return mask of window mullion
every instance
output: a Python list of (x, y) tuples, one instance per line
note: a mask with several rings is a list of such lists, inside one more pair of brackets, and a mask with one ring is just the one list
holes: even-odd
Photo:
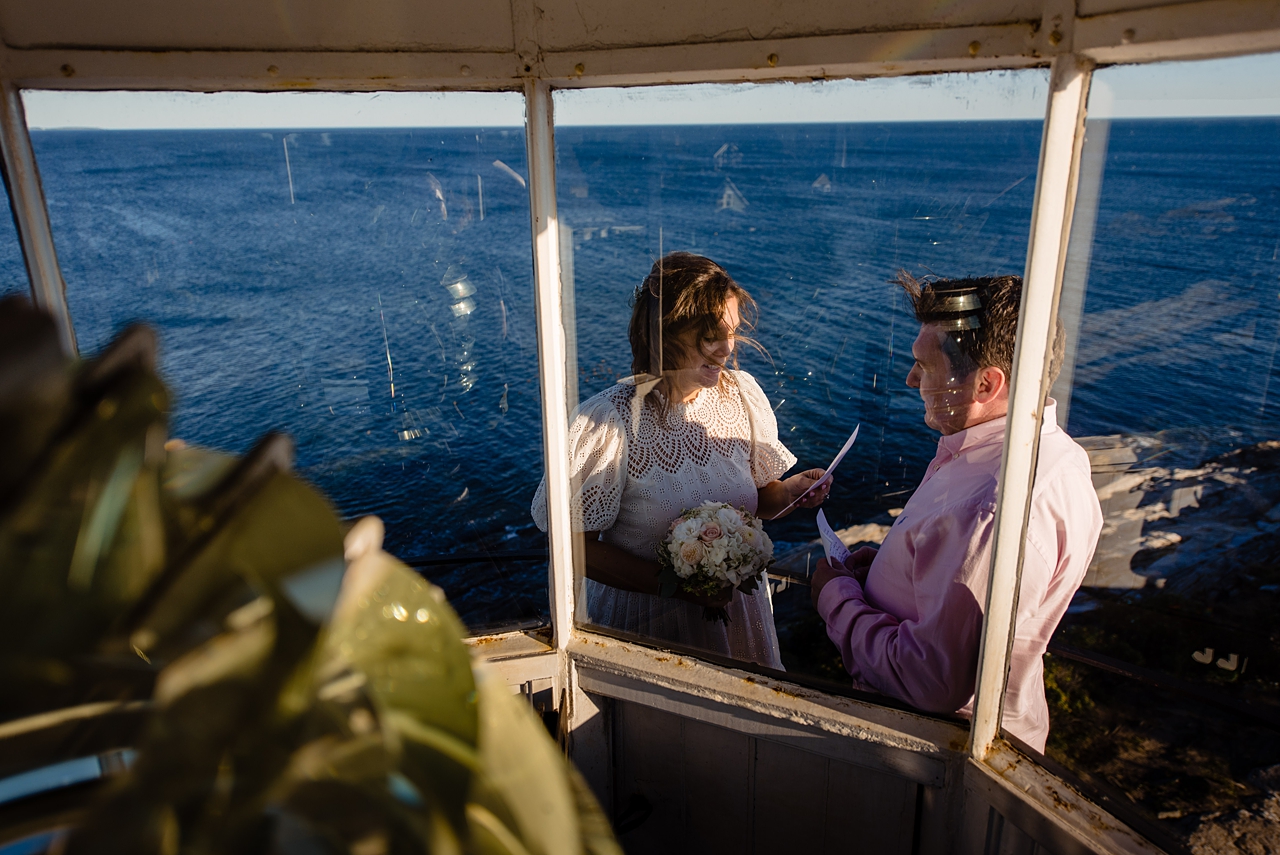
[(1045, 399), (1048, 388), (1048, 371), (1078, 171), (1091, 69), (1089, 62), (1071, 54), (1055, 57), (1051, 68), (1049, 101), (1043, 137), (1025, 275), (997, 500), (993, 553), (979, 661), (971, 746), (972, 757), (984, 760), (998, 731), (1012, 643), (1025, 542)]
[(29, 277), (33, 302), (54, 317), (63, 351), (70, 356), (75, 356), (78, 351), (75, 334), (67, 305), (65, 285), (59, 267), (43, 190), (29, 134), (20, 91), (12, 82), (4, 81), (0, 86), (0, 149), (4, 181), (9, 194), (11, 208)]
[[(555, 191), (554, 135), (551, 92), (545, 81), (526, 82), (526, 137), (528, 146), (530, 206), (532, 222), (540, 380), (543, 427), (543, 451), (546, 482), (550, 569), (551, 612), (555, 645), (568, 669), (565, 651), (573, 628), (573, 538), (570, 521), (570, 484), (568, 445), (566, 337), (562, 306), (558, 226)], [(557, 685), (557, 698), (566, 683)]]

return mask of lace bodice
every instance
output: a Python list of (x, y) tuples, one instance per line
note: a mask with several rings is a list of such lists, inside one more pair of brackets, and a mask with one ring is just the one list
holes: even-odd
[[(720, 386), (702, 390), (693, 402), (664, 404), (657, 394), (638, 399), (635, 386), (627, 380), (585, 401), (575, 413), (570, 426), (571, 513), (576, 531), (601, 531), (601, 539), (651, 561), (671, 522), (680, 512), (710, 499), (757, 510), (758, 490), (795, 464), (795, 457), (779, 442), (774, 414), (757, 382), (746, 372), (728, 371)], [(768, 584), (760, 585), (753, 594), (735, 593), (728, 606), (729, 626), (703, 619), (701, 607), (685, 601), (622, 590), (587, 579), (582, 590), (590, 622), (695, 647), (776, 668), (782, 668)], [(531, 514), (542, 531), (547, 529), (545, 478), (534, 498)]]
[[(729, 370), (720, 386), (702, 390), (692, 402), (664, 404), (658, 392), (638, 401), (634, 384), (626, 380), (585, 401), (573, 417), (570, 428), (571, 474), (574, 491), (571, 506), (575, 531), (603, 531), (603, 539), (651, 560), (671, 521), (684, 510), (709, 500), (727, 502), (756, 511), (758, 488), (781, 476), (796, 460), (778, 439), (775, 417), (759, 384), (746, 372)], [(546, 530), (545, 478), (534, 498), (532, 512), (536, 524)]]

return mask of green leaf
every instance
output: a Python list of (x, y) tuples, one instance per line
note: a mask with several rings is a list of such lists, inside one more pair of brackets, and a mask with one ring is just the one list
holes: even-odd
[(367, 677), (369, 692), (383, 711), (388, 725), (402, 737), (404, 756), (402, 771), (418, 788), (431, 792), (457, 827), (464, 824), (465, 795), (470, 785), (479, 731), (475, 682), (472, 675), (470, 654), (463, 642), (464, 627), (444, 600), (442, 592), (387, 554), (375, 549), (350, 564), (327, 633), (326, 648), (329, 656), (351, 664)]
[(576, 798), (568, 779), (565, 760), (527, 704), (517, 699), (500, 677), (477, 662), (476, 684), (479, 695), (480, 749), (481, 767), (474, 779), (467, 814), (472, 826), (493, 840), (494, 847), (487, 851), (520, 853), (509, 844), (514, 838), (529, 855), (575, 855), (582, 850)]

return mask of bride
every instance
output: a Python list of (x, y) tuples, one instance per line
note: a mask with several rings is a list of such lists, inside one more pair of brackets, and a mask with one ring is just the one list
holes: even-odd
[[(823, 470), (813, 469), (778, 480), (797, 460), (779, 440), (773, 410), (754, 377), (736, 368), (735, 346), (742, 326), (749, 327), (756, 303), (718, 264), (701, 256), (680, 252), (660, 258), (636, 292), (629, 333), (635, 375), (581, 403), (570, 425), (570, 467), (574, 492), (571, 502), (574, 529), (585, 533), (586, 612), (592, 623), (682, 644), (778, 669), (782, 669), (768, 584), (747, 595), (728, 587), (713, 596), (699, 596), (681, 592), (670, 598), (659, 597), (657, 550), (675, 517), (707, 500), (741, 506), (767, 520), (790, 512), (790, 506), (817, 507), (826, 497), (831, 482), (806, 495)], [(532, 515), (540, 529), (547, 529), (545, 477), (533, 500)], [(727, 607), (729, 624), (703, 618), (704, 606)]]

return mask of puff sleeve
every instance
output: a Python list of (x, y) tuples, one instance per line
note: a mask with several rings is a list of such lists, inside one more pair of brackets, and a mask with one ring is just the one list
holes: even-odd
[(765, 394), (754, 377), (744, 371), (735, 371), (734, 376), (738, 383), (751, 425), (754, 445), (751, 456), (751, 470), (757, 489), (777, 479), (796, 463), (797, 459), (779, 439), (776, 418)]
[[(626, 432), (614, 404), (602, 394), (581, 404), (571, 420), (569, 434), (572, 526), (575, 531), (598, 531), (611, 528), (617, 518), (627, 471), (627, 453)], [(534, 496), (531, 508), (532, 519), (541, 531), (548, 529), (546, 482), (545, 474)]]

